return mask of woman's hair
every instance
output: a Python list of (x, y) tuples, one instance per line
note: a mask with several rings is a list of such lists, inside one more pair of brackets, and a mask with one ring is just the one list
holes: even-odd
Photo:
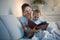
[(26, 3), (24, 3), (21, 8), (22, 8), (22, 12), (24, 12), (24, 10), (26, 7), (30, 7), (30, 5)]

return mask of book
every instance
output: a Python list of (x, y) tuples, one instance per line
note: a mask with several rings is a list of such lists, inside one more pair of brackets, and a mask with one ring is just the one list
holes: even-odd
[(28, 25), (32, 30), (35, 26), (37, 31), (38, 30), (41, 29), (42, 30), (46, 30), (47, 26), (48, 28), (48, 23), (47, 22), (43, 22), (39, 24), (37, 24), (33, 22), (30, 20), (28, 20)]

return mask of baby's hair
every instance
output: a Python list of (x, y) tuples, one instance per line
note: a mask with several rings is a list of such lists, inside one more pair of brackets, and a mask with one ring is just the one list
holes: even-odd
[[(39, 14), (39, 12), (41, 16), (41, 13), (39, 9), (35, 9), (34, 12)], [(34, 13), (33, 12), (33, 14), (34, 14)]]
[(37, 9), (35, 10), (34, 11), (34, 12), (39, 13), (41, 12), (39, 11), (41, 10)]

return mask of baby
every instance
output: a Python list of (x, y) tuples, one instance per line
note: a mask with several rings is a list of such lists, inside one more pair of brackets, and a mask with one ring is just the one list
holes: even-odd
[[(41, 24), (45, 24), (41, 26), (42, 31), (43, 30), (47, 28), (48, 24), (44, 21), (43, 22), (40, 18), (41, 14), (39, 10), (37, 8), (35, 11), (34, 9), (33, 15), (33, 19), (32, 17), (31, 21), (38, 25)], [(39, 27), (38, 27), (39, 29), (41, 28)]]
[(33, 18), (31, 20), (37, 24), (39, 24), (43, 21), (40, 19), (41, 14), (39, 10), (37, 9), (35, 10), (34, 10), (33, 14)]

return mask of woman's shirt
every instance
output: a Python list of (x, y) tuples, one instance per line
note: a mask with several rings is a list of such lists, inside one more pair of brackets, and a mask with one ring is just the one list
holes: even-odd
[[(27, 18), (23, 16), (24, 17), (21, 17), (19, 21), (26, 27), (26, 30), (32, 30), (27, 26), (25, 25), (28, 25), (28, 19)], [(28, 38), (32, 37), (31, 36), (31, 35), (25, 32), (24, 31), (24, 36)], [(33, 35), (32, 34), (32, 36), (33, 36)]]
[[(28, 19), (27, 18), (23, 16), (24, 17), (21, 17), (19, 21), (23, 23), (21, 24), (25, 25), (23, 26), (28, 25)], [(30, 28), (28, 27), (26, 27), (26, 30), (30, 30)]]

